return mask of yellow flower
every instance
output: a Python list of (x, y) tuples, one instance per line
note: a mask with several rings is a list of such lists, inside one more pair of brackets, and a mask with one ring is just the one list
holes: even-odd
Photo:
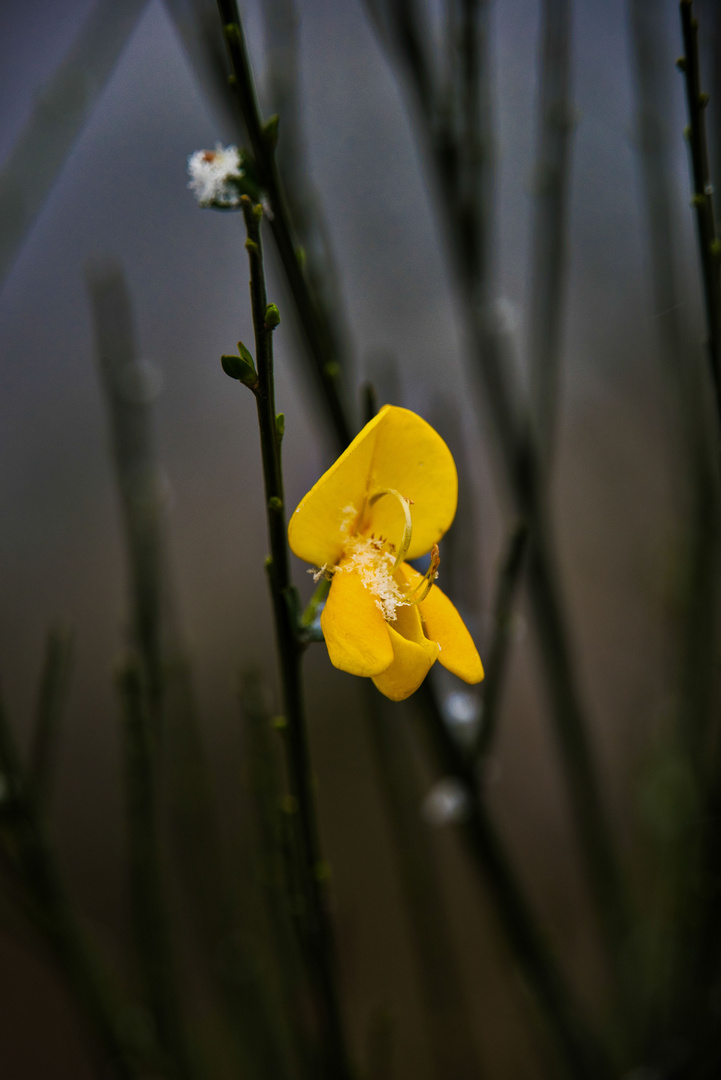
[[(477, 683), (484, 677), (481, 661), (469, 633), (453, 604), (433, 582), (439, 561), (437, 543), (451, 525), (457, 505), (457, 472), (449, 449), (437, 433), (414, 412), (386, 405), (366, 426), (299, 504), (289, 523), (289, 543), (294, 554), (332, 575), (329, 594), (320, 621), (332, 664), (351, 674), (372, 678), (378, 689), (392, 700), (403, 700), (417, 689), (436, 660), (468, 683)], [(429, 573), (422, 575), (405, 562), (432, 551)]]

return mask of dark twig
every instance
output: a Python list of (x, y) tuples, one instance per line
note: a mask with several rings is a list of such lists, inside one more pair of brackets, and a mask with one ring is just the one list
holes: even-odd
[[(475, 261), (476, 277), (471, 277), (464, 253), (463, 220), (457, 215), (461, 192), (452, 186), (454, 174), (447, 167), (448, 154), (442, 154), (435, 142), (423, 108), (421, 140), (432, 164), (439, 207), (446, 225), (452, 268), (460, 286), (469, 352), (480, 391), (479, 395), (495, 436), (503, 476), (519, 517), (527, 522), (529, 530), (528, 583), (531, 613), (536, 628), (551, 701), (551, 712), (580, 844), (609, 956), (617, 955), (631, 922), (626, 891), (603, 804), (572, 657), (552, 555), (550, 522), (541, 494), (535, 448), (527, 422), (510, 379), (503, 331), (491, 297), (490, 236), (485, 236), (485, 253)], [(487, 49), (487, 5), (478, 4), (477, 47)], [(480, 186), (478, 197), (487, 201), (478, 211), (487, 221), (491, 218), (488, 202), (491, 190), (490, 181)], [(411, 88), (420, 100), (421, 91), (414, 83)], [(479, 63), (483, 66), (485, 51)]]
[[(150, 716), (158, 759), (147, 766), (168, 771), (167, 797), (178, 859), (192, 905), (192, 912), (224, 1016), (242, 1067), (247, 1067), (250, 1044), (274, 1046), (270, 1010), (263, 1011), (263, 990), (253, 972), (260, 966), (243, 959), (236, 916), (223, 858), (214, 799), (201, 738), (193, 684), (171, 603), (169, 560), (163, 518), (160, 471), (155, 447), (153, 405), (159, 376), (138, 358), (130, 299), (120, 267), (110, 261), (89, 267), (88, 280), (95, 322), (99, 367), (108, 407), (115, 465), (125, 525), (132, 604), (130, 641), (141, 666), (144, 711)], [(137, 828), (131, 840), (144, 843), (143, 831)], [(152, 891), (140, 889), (138, 904), (144, 896), (153, 899)], [(131, 853), (138, 865), (142, 856)]]
[(708, 95), (702, 92), (698, 40), (698, 24), (693, 15), (692, 0), (681, 0), (680, 9), (682, 31), (685, 54), (678, 62), (684, 77), (689, 121), (688, 136), (693, 186), (692, 205), (694, 209), (702, 275), (707, 329), (707, 347), (719, 421), (721, 425), (721, 244), (716, 232), (713, 202), (713, 188), (710, 175), (705, 123), (705, 110), (708, 103)]
[(0, 171), (0, 288), (9, 271), (52, 187), (59, 175), (74, 144), (90, 115), (145, 5), (145, 0), (126, 0), (121, 5), (112, 0), (103, 0), (93, 5), (67, 55), (49, 78), (36, 98), (32, 114)]
[(385, 701), (369, 683), (368, 688), (369, 705), (366, 720), (383, 801), (385, 805), (398, 866), (425, 1013), (428, 1044), (439, 1080), (473, 1080), (481, 1075), (473, 1034), (473, 1025), (459, 968), (431, 840), (418, 812), (420, 794), (402, 717), (393, 716)]
[(455, 778), (468, 796), (468, 815), (460, 830), (473, 866), (491, 902), (521, 972), (533, 990), (540, 1009), (569, 1077), (607, 1078), (613, 1074), (604, 1052), (580, 1015), (514, 874), (480, 796), (476, 770), (453, 737), (444, 722), (431, 680), (427, 679), (417, 694), (427, 732), (444, 773)]
[(333, 338), (332, 324), (319, 307), (318, 299), (312, 292), (304, 272), (275, 156), (275, 135), (265, 128), (261, 117), (243, 31), (236, 0), (218, 0), (231, 69), (231, 86), (235, 93), (247, 132), (260, 183), (267, 196), (272, 211), (271, 228), (291, 293), (317, 386), (325, 405), (338, 445), (344, 448), (351, 440), (352, 434), (339, 386), (342, 352), (339, 342)]
[(67, 694), (72, 656), (72, 633), (65, 628), (57, 627), (50, 630), (47, 637), (45, 657), (36, 712), (35, 724), (30, 752), (29, 770), (34, 788), (35, 796), (39, 806), (47, 805), (54, 777), (58, 735)]
[[(718, 568), (718, 501), (712, 416), (704, 423), (707, 411), (700, 381), (701, 369), (688, 345), (679, 284), (678, 260), (673, 238), (673, 165), (667, 119), (669, 110), (663, 23), (653, 2), (633, 0), (629, 9), (638, 105), (637, 128), (642, 205), (646, 214), (652, 288), (659, 355), (679, 424), (682, 491), (679, 495), (691, 503), (682, 515), (688, 522), (684, 553), (685, 601), (678, 632), (679, 667), (671, 751), (678, 770), (700, 791), (701, 777), (708, 772), (707, 747), (716, 683)], [(692, 865), (699, 858), (715, 862), (716, 815), (711, 807), (699, 850), (684, 827), (657, 838), (663, 846), (659, 867), (661, 878), (654, 890), (654, 909), (665, 908), (659, 917), (683, 926), (698, 919), (697, 936), (703, 960), (695, 972), (689, 960), (689, 936), (680, 930), (668, 941), (670, 977), (661, 979), (655, 972), (635, 974), (638, 987), (649, 987), (648, 1002), (636, 995), (637, 1013), (645, 1023), (647, 1044), (652, 1048), (668, 1031), (674, 1017), (703, 1014), (695, 995), (704, 982), (700, 972), (713, 950), (710, 937), (715, 931), (698, 912), (697, 877)], [(710, 866), (700, 869), (701, 877), (715, 878)]]
[(493, 633), (485, 665), (485, 678), (483, 684), (481, 722), (475, 742), (471, 750), (471, 758), (476, 761), (488, 753), (496, 733), (499, 706), (504, 679), (512, 626), (512, 608), (520, 580), (528, 536), (527, 528), (524, 523), (519, 523), (513, 531), (508, 541), (502, 565), (498, 576), (493, 613)]
[(22, 765), (11, 729), (0, 700), (0, 783), (3, 789), (0, 804), (0, 847), (28, 899), (22, 899), (22, 910), (35, 924), (61, 974), (71, 988), (93, 1035), (110, 1076), (123, 1080), (135, 1080), (157, 1066), (158, 1050), (152, 1037), (141, 1047), (134, 1043), (128, 1027), (123, 1028), (123, 1016), (129, 1008), (78, 920), (67, 894), (34, 797), (32, 783)]
[(534, 181), (535, 209), (533, 224), (533, 250), (529, 321), (529, 355), (531, 379), (531, 403), (538, 453), (546, 473), (551, 460), (558, 404), (561, 337), (565, 280), (566, 233), (570, 164), (571, 106), (569, 97), (571, 0), (543, 0), (543, 37), (540, 80), (537, 156)]
[(161, 522), (162, 507), (160, 478), (155, 449), (150, 405), (157, 394), (158, 375), (139, 359), (130, 298), (121, 268), (113, 261), (105, 260), (88, 266), (86, 277), (93, 313), (99, 371), (106, 400), (114, 461), (124, 521), (132, 604), (130, 638), (142, 665), (142, 674), (152, 722), (159, 729), (163, 687), (161, 625), (164, 601), (164, 558)]
[(250, 266), (251, 306), (255, 337), (257, 380), (252, 387), (256, 400), (261, 446), (268, 527), (271, 552), (267, 564), (274, 615), (286, 724), (284, 731), (291, 794), (297, 807), (298, 829), (305, 904), (304, 945), (319, 1027), (319, 1044), (323, 1058), (323, 1074), (330, 1080), (346, 1080), (351, 1074), (338, 994), (335, 947), (328, 909), (327, 866), (323, 859), (315, 807), (314, 784), (303, 699), (301, 672), (302, 645), (298, 631), (296, 603), (290, 577), (281, 462), (282, 429), (276, 417), (273, 366), (272, 332), (279, 320), (276, 307), (267, 304), (260, 229), (262, 209), (243, 196), (242, 205), (248, 237), (246, 244)]
[(274, 742), (279, 737), (272, 729), (272, 718), (265, 702), (259, 673), (248, 671), (241, 674), (240, 702), (243, 727), (246, 738), (247, 776), (253, 806), (260, 892), (266, 925), (269, 929), (277, 976), (278, 993), (282, 1006), (278, 1013), (275, 1053), (282, 1063), (280, 1067), (267, 1060), (261, 1076), (282, 1076), (288, 1073), (287, 1063), (290, 1054), (294, 1063), (291, 1075), (312, 1073), (313, 1063), (302, 1007), (302, 959), (299, 953), (294, 923), (298, 916), (298, 901), (305, 902), (300, 891), (289, 887), (289, 881), (294, 880), (294, 868), (288, 867), (285, 822), (283, 777)]
[(126, 791), (132, 918), (138, 961), (148, 1005), (158, 1032), (158, 1037), (172, 1063), (172, 1075), (187, 1080), (201, 1075), (196, 1065), (187, 1035), (187, 1027), (182, 1015), (178, 990), (181, 984), (171, 942), (169, 912), (161, 867), (157, 767), (157, 735), (154, 731), (145, 693), (142, 666), (130, 659), (120, 672), (118, 683), (123, 710)]

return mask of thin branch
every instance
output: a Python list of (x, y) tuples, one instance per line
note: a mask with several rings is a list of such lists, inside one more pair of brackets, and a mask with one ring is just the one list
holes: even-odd
[(130, 660), (120, 672), (118, 682), (123, 711), (126, 795), (132, 916), (137, 956), (148, 1006), (157, 1028), (159, 1039), (172, 1063), (172, 1074), (183, 1080), (191, 1080), (202, 1075), (187, 1035), (187, 1027), (182, 1014), (178, 990), (181, 984), (171, 941), (170, 918), (161, 865), (157, 772), (157, 739), (148, 707), (141, 664)]
[[(498, 449), (503, 477), (519, 517), (527, 522), (530, 540), (528, 583), (532, 616), (535, 624), (551, 702), (551, 714), (581, 848), (609, 957), (617, 955), (630, 927), (629, 902), (607, 819), (587, 731), (587, 724), (572, 663), (571, 649), (552, 557), (550, 522), (539, 484), (537, 456), (526, 417), (510, 375), (505, 338), (492, 297), (488, 236), (485, 256), (477, 260), (477, 277), (470, 279), (464, 255), (463, 221), (457, 213), (460, 190), (447, 186), (453, 179), (435, 145), (427, 122), (419, 134), (433, 169), (439, 208), (449, 242), (452, 269), (459, 284), (469, 354), (483, 409), (487, 412)], [(479, 3), (478, 43), (487, 51), (487, 4)], [(479, 189), (478, 197), (485, 201), (480, 211), (490, 221), (490, 182)], [(411, 85), (417, 99), (422, 96), (418, 85)], [(487, 59), (485, 51), (479, 62), (482, 66)]]
[[(200, 733), (194, 686), (173, 610), (168, 551), (164, 528), (161, 474), (155, 447), (153, 406), (159, 376), (139, 360), (130, 299), (120, 267), (110, 261), (90, 265), (87, 276), (95, 324), (99, 368), (108, 409), (116, 474), (124, 518), (131, 590), (131, 642), (142, 668), (144, 702), (169, 779), (166, 789), (178, 861), (190, 897), (196, 928), (228, 1029), (243, 1068), (247, 1066), (249, 1042), (247, 1020), (251, 1012), (254, 1018), (252, 1041), (273, 1046), (271, 1010), (263, 1010), (263, 991), (248, 971), (261, 969), (259, 964), (229, 955), (241, 934), (225, 867), (214, 796)], [(145, 842), (141, 828), (134, 832), (132, 842)], [(239, 985), (244, 988), (247, 1000), (240, 1002)]]
[(702, 275), (707, 329), (707, 347), (719, 421), (721, 425), (721, 245), (716, 230), (713, 202), (713, 188), (710, 175), (705, 123), (705, 111), (709, 96), (701, 91), (700, 61), (698, 42), (698, 23), (693, 16), (692, 0), (681, 0), (680, 6), (681, 24), (685, 54), (678, 64), (684, 76), (689, 121), (688, 136), (693, 186), (692, 205), (695, 211), (697, 236)]
[(255, 816), (258, 874), (264, 915), (270, 934), (277, 975), (278, 993), (282, 1006), (278, 1011), (276, 1053), (283, 1061), (280, 1068), (267, 1061), (262, 1077), (287, 1075), (289, 1056), (295, 1065), (290, 1074), (311, 1074), (313, 1069), (312, 1054), (302, 1007), (302, 962), (294, 925), (298, 917), (298, 907), (305, 901), (301, 890), (288, 885), (297, 876), (288, 864), (289, 853), (285, 841), (283, 781), (274, 746), (271, 715), (264, 701), (263, 688), (258, 674), (252, 671), (241, 674), (240, 703), (244, 732), (246, 737), (247, 773)]
[(47, 805), (54, 777), (58, 737), (67, 694), (72, 656), (72, 633), (65, 628), (57, 627), (50, 630), (47, 636), (45, 658), (37, 704), (35, 724), (30, 752), (29, 772), (32, 778), (36, 799), (39, 806)]
[(331, 321), (324, 314), (311, 290), (303, 268), (275, 156), (274, 146), (275, 136), (265, 130), (258, 103), (241, 20), (238, 11), (236, 0), (218, 0), (232, 74), (231, 81), (248, 135), (260, 183), (267, 196), (272, 211), (271, 228), (291, 293), (317, 386), (320, 392), (338, 444), (343, 448), (351, 441), (353, 430), (349, 423), (339, 384), (343, 351), (338, 341), (334, 339)]
[(123, 1028), (122, 1019), (129, 1006), (76, 916), (67, 894), (33, 794), (32, 784), (23, 767), (3, 705), (0, 700), (0, 845), (13, 873), (17, 875), (28, 900), (22, 900), (22, 911), (34, 924), (48, 948), (61, 976), (71, 988), (87, 1022), (109, 1074), (122, 1080), (137, 1080), (158, 1066), (160, 1055), (152, 1037), (141, 1046), (135, 1042), (127, 1025)]
[(417, 694), (427, 732), (444, 773), (453, 777), (468, 795), (468, 817), (459, 828), (474, 868), (489, 898), (521, 972), (533, 990), (538, 1005), (569, 1077), (587, 1080), (609, 1078), (613, 1073), (604, 1051), (582, 1017), (528, 905), (481, 799), (476, 771), (450, 733), (443, 719), (431, 680), (427, 679)]
[(529, 533), (524, 523), (519, 523), (509, 538), (497, 582), (495, 600), (493, 608), (493, 634), (487, 656), (482, 693), (481, 722), (475, 742), (471, 750), (471, 759), (477, 761), (489, 753), (496, 733), (499, 706), (505, 674), (512, 627), (512, 609), (520, 581)]
[(36, 218), (64, 165), (76, 140), (93, 109), (145, 5), (145, 0), (99, 0), (93, 6), (67, 56), (50, 76), (39, 95), (30, 118), (0, 171), (0, 288), (8, 274)]
[(429, 1046), (439, 1080), (474, 1080), (481, 1076), (473, 1033), (474, 1028), (451, 933), (445, 901), (427, 825), (421, 819), (418, 811), (420, 793), (402, 720), (391, 714), (385, 701), (369, 683), (367, 688), (369, 705), (366, 720), (382, 796), (390, 828), (413, 946), (426, 1021), (425, 1026)]
[(566, 272), (566, 238), (570, 173), (570, 138), (572, 130), (572, 113), (569, 95), (571, 46), (570, 32), (571, 0), (543, 0), (543, 39), (538, 112), (538, 142), (534, 189), (533, 251), (529, 321), (529, 355), (531, 379), (531, 404), (538, 452), (547, 474), (552, 454), (558, 407), (563, 308)]
[(338, 993), (335, 945), (328, 908), (327, 867), (322, 855), (315, 805), (314, 784), (303, 699), (301, 671), (302, 644), (299, 637), (289, 566), (281, 459), (282, 431), (276, 419), (272, 334), (279, 321), (276, 309), (267, 303), (260, 230), (262, 211), (245, 196), (241, 199), (248, 237), (246, 242), (251, 272), (250, 287), (258, 379), (254, 387), (259, 425), (268, 528), (271, 552), (267, 564), (273, 608), (286, 722), (284, 732), (291, 794), (297, 807), (298, 829), (306, 908), (304, 924), (308, 966), (320, 1030), (319, 1043), (323, 1059), (323, 1075), (330, 1080), (348, 1080), (351, 1074)]

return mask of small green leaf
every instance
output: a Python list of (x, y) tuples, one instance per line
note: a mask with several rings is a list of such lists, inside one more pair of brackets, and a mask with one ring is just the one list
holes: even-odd
[(254, 368), (254, 361), (252, 355), (242, 341), (237, 342), (240, 357), (249, 365)]
[(272, 496), (269, 500), (268, 504), (270, 509), (274, 511), (278, 511), (282, 509), (283, 503), (281, 499), (276, 496)]
[(237, 380), (250, 387), (256, 386), (258, 377), (251, 358), (249, 362), (244, 356), (226, 355), (221, 356), (221, 362), (224, 372), (230, 377)]
[(276, 416), (276, 434), (279, 440), (283, 438), (285, 431), (285, 418), (283, 413), (278, 413)]
[(266, 122), (263, 127), (262, 131), (264, 139), (271, 148), (276, 146), (278, 139), (279, 115), (273, 114)]

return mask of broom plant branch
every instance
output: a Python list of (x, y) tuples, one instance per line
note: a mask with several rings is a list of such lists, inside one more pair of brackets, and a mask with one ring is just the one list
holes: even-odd
[[(458, 212), (463, 191), (446, 186), (450, 175), (435, 143), (427, 111), (421, 107), (421, 141), (431, 165), (440, 214), (445, 227), (452, 271), (459, 283), (469, 354), (499, 451), (501, 470), (518, 516), (526, 521), (529, 531), (528, 589), (551, 701), (551, 713), (571, 806), (598, 918), (609, 956), (616, 956), (632, 922), (629, 899), (605, 811), (573, 663), (570, 643), (554, 568), (550, 525), (540, 487), (537, 453), (526, 413), (509, 376), (498, 313), (492, 299), (489, 235), (484, 236), (485, 249), (475, 262), (475, 276), (471, 275), (465, 254), (464, 219)], [(485, 180), (476, 187), (476, 198), (480, 199), (479, 220), (490, 220), (490, 161), (485, 162)], [(476, 45), (484, 50), (479, 63), (487, 63), (488, 5), (479, 3)], [(423, 89), (411, 80), (411, 87), (416, 99), (422, 101)], [(403, 56), (404, 66), (412, 73), (412, 67)], [(388, 5), (392, 18), (396, 7)]]
[(260, 184), (267, 196), (272, 213), (270, 225), (294, 304), (316, 384), (319, 390), (338, 446), (343, 449), (351, 440), (353, 432), (341, 394), (339, 377), (341, 369), (342, 350), (332, 331), (330, 319), (325, 318), (317, 297), (313, 293), (305, 274), (275, 155), (275, 136), (263, 123), (257, 98), (241, 20), (235, 0), (218, 0), (231, 71), (231, 86), (237, 99), (248, 136)]
[(693, 187), (692, 204), (694, 209), (703, 287), (707, 337), (707, 348), (718, 418), (721, 426), (721, 244), (716, 232), (713, 201), (713, 188), (710, 175), (705, 119), (708, 95), (701, 90), (700, 60), (698, 40), (698, 25), (693, 13), (692, 0), (681, 0), (680, 11), (684, 54), (678, 64), (684, 77), (689, 125), (687, 129)]
[(252, 389), (256, 398), (270, 549), (267, 565), (273, 609), (286, 724), (284, 730), (290, 792), (297, 810), (298, 827), (295, 835), (300, 847), (305, 907), (303, 944), (320, 1028), (319, 1042), (323, 1059), (323, 1075), (329, 1080), (348, 1080), (352, 1074), (345, 1039), (338, 987), (334, 936), (328, 908), (327, 865), (323, 859), (315, 803), (314, 782), (303, 697), (301, 663), (303, 649), (290, 575), (281, 462), (282, 428), (276, 416), (272, 336), (279, 319), (276, 307), (267, 303), (260, 225), (264, 211), (245, 195), (241, 199), (247, 234), (246, 246), (250, 267), (250, 290), (256, 354), (257, 380)]
[(130, 1015), (131, 1004), (126, 1001), (78, 919), (64, 885), (42, 816), (35, 798), (33, 784), (21, 761), (4, 707), (0, 700), (0, 783), (3, 789), (0, 804), (0, 843), (10, 872), (17, 875), (22, 892), (28, 898), (21, 901), (22, 911), (33, 923), (74, 995), (86, 1019), (110, 1076), (123, 1080), (138, 1080), (157, 1067), (160, 1055), (154, 1038), (142, 1039), (142, 1045), (135, 1041), (122, 1019)]
[(613, 1075), (606, 1053), (580, 1013), (530, 908), (482, 800), (477, 771), (453, 737), (444, 721), (432, 682), (427, 679), (418, 692), (424, 724), (444, 773), (454, 778), (467, 796), (467, 816), (460, 828), (471, 862), (491, 903), (521, 971), (533, 990), (539, 1007), (569, 1077), (602, 1080)]

